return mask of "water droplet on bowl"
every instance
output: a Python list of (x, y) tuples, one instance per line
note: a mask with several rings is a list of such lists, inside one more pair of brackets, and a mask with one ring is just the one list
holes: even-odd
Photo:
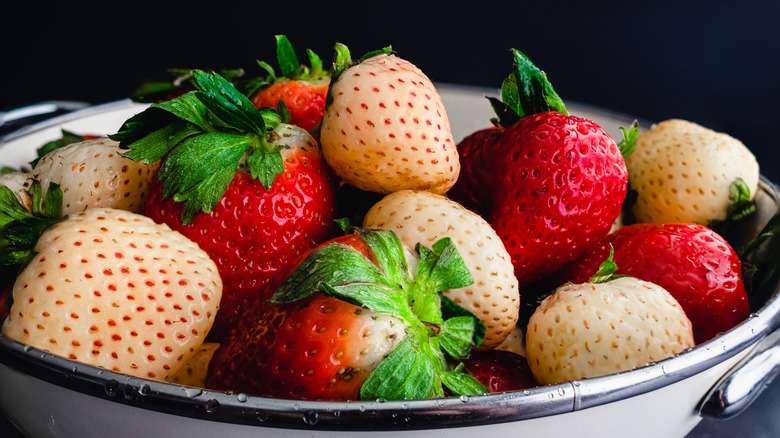
[(308, 425), (313, 425), (317, 424), (319, 417), (318, 413), (313, 411), (309, 411), (304, 414), (303, 418), (304, 422)]
[(182, 387), (188, 397), (193, 398), (200, 396), (203, 392), (201, 389), (195, 388), (186, 387)]
[(460, 400), (464, 403), (468, 403), (470, 400), (469, 396), (463, 395), (461, 397), (460, 395)]
[(262, 423), (266, 422), (269, 418), (268, 414), (265, 412), (257, 412), (255, 416), (258, 421)]
[(117, 381), (112, 379), (106, 382), (104, 388), (107, 395), (112, 397), (116, 395), (118, 391), (119, 385)]
[(205, 404), (205, 409), (207, 413), (212, 413), (216, 412), (219, 408), (220, 407), (220, 403), (215, 399), (209, 399)]
[(150, 386), (147, 384), (143, 384), (139, 387), (138, 392), (139, 394), (143, 396), (145, 396), (149, 394), (151, 390)]
[(237, 396), (237, 400), (242, 403), (246, 402), (248, 399), (248, 395), (244, 393), (239, 393)]

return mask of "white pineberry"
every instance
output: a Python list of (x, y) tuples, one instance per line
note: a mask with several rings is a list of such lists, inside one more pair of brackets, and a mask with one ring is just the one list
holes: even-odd
[(692, 325), (679, 304), (668, 291), (654, 284), (631, 277), (621, 277), (604, 283), (564, 284), (547, 297), (532, 314), (526, 332), (526, 353), (529, 365), (535, 377), (541, 384), (551, 384), (606, 375), (632, 369), (670, 357), (694, 346)]
[(448, 117), (439, 92), (429, 78), (414, 64), (393, 54), (384, 54), (374, 56), (348, 68), (332, 83), (329, 93), (332, 99), (327, 104), (321, 125), (320, 140), (324, 157), (337, 176), (348, 183), (361, 189), (385, 194), (404, 189), (421, 189), (443, 194), (454, 184), (460, 171), (460, 164)]
[(142, 212), (147, 188), (159, 163), (147, 164), (124, 157), (118, 143), (107, 138), (97, 138), (70, 144), (54, 150), (41, 158), (35, 168), (30, 172), (30, 176), (40, 181), (45, 192), (52, 182), (60, 185), (63, 193), (63, 215), (76, 213), (92, 207), (104, 207), (121, 209), (134, 212)]
[(201, 346), (213, 323), (222, 293), (222, 283), (214, 262), (194, 243), (179, 233), (142, 215), (117, 209), (93, 208), (74, 214), (44, 231), (35, 247), (36, 255), (19, 275), (13, 287), (13, 304), (3, 326), (3, 335), (20, 342), (73, 360), (140, 377), (163, 380), (174, 374)]
[(756, 158), (742, 142), (724, 133), (717, 132), (686, 120), (671, 119), (656, 124), (646, 131), (641, 132), (636, 141), (635, 149), (626, 161), (631, 189), (636, 190), (638, 196), (632, 212), (638, 222), (659, 223), (682, 222), (706, 225), (712, 221), (726, 219), (727, 207), (731, 201), (730, 185), (739, 178), (743, 179), (753, 197), (757, 191), (760, 174)]
[(364, 218), (363, 226), (367, 228), (378, 228), (394, 231), (405, 246), (414, 247), (418, 242), (430, 248), (434, 242), (448, 236), (455, 245), (474, 279), (473, 285), (447, 291), (446, 295), (476, 315), (485, 323), (487, 330), (481, 349), (493, 348), (501, 343), (516, 326), (520, 304), (519, 287), (510, 258), (501, 240), (490, 225), (479, 215), (444, 196), (425, 191), (401, 190), (385, 196), (368, 210)]

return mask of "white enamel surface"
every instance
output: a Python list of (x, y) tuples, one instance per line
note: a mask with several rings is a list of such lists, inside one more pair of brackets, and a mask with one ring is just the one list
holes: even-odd
[(233, 438), (274, 436), (272, 437), (316, 437), (320, 438), (369, 437), (427, 437), (446, 434), (447, 438), (502, 437), (556, 438), (570, 436), (590, 436), (623, 438), (629, 436), (633, 438), (684, 437), (701, 419), (694, 411), (702, 396), (742, 355), (739, 355), (702, 373), (661, 389), (616, 402), (566, 414), (508, 423), (433, 431), (429, 430), (349, 432), (341, 431), (314, 431), (304, 427), (306, 423), (305, 412), (300, 412), (302, 429), (274, 429), (255, 426), (238, 425), (163, 414), (109, 401), (50, 385), (0, 364), (0, 378), (5, 388), (0, 394), (0, 405), (28, 437), (103, 437), (105, 431), (110, 430), (112, 438), (136, 438), (140, 436), (157, 436), (191, 438), (223, 436)]
[[(574, 412), (514, 422), (471, 427), (433, 430), (416, 430), (356, 432), (337, 431), (331, 432), (316, 431), (307, 426), (305, 412), (301, 411), (300, 429), (275, 429), (263, 427), (261, 421), (249, 426), (170, 415), (130, 406), (122, 402), (126, 395), (121, 393), (114, 395), (118, 403), (52, 385), (0, 363), (0, 407), (28, 437), (103, 437), (109, 434), (113, 438), (148, 436), (183, 437), (189, 438), (222, 436), (234, 438), (271, 436), (278, 437), (420, 437), (445, 435), (451, 437), (523, 437), (595, 436), (604, 437), (684, 437), (700, 420), (696, 410), (702, 398), (733, 364), (747, 353), (747, 349), (702, 372), (658, 389), (602, 405), (580, 410), (583, 406), (572, 406)], [(115, 132), (127, 118), (142, 110), (144, 106), (128, 106), (128, 102), (114, 102), (90, 110), (98, 110), (96, 114), (44, 129), (0, 145), (0, 164), (20, 166), (34, 158), (36, 148), (45, 142), (60, 137), (60, 128), (81, 134), (106, 134)], [(488, 126), (492, 111), (482, 89), (444, 85), (439, 88), (448, 112), (455, 140), (459, 140), (474, 130)], [(585, 106), (569, 104), (570, 113), (598, 121), (613, 137), (622, 138), (619, 127), (627, 127), (628, 120), (610, 117), (609, 113)], [(576, 382), (572, 387), (574, 392), (581, 391), (575, 403), (586, 403), (589, 396), (600, 392), (592, 385), (580, 387)], [(760, 330), (761, 326), (753, 326), (749, 330)]]

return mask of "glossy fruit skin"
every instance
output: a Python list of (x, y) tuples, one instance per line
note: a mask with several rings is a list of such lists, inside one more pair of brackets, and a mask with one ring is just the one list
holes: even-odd
[(440, 95), (432, 81), (414, 64), (395, 55), (381, 54), (368, 58), (346, 69), (331, 83), (328, 102), (321, 126), (320, 137), (324, 157), (336, 175), (345, 182), (362, 190), (386, 194), (403, 189), (427, 190), (439, 194), (446, 193), (458, 178), (460, 164), (447, 113)]
[[(235, 320), (236, 327), (215, 354), (208, 371), (206, 381), (207, 387), (288, 399), (323, 400), (355, 400), (359, 398), (359, 390), (373, 367), (357, 365), (365, 351), (381, 358), (390, 352), (389, 346), (395, 345), (403, 339), (401, 322), (387, 315), (380, 315), (336, 298), (317, 293), (303, 300), (283, 305), (271, 304), (257, 296), (253, 297), (245, 312)], [(349, 245), (373, 259), (367, 246), (354, 234), (337, 237), (321, 245), (340, 243)], [(389, 342), (372, 343), (372, 335), (384, 333), (377, 320), (396, 325), (396, 332), (391, 331)], [(287, 275), (281, 274), (273, 282), (278, 282)], [(292, 271), (292, 265), (284, 270)]]
[(485, 133), (486, 144), (469, 146), (480, 149), (470, 153), (473, 163), (462, 164), (470, 169), (462, 183), (478, 187), (460, 187), (460, 193), (472, 193), (484, 198), (481, 212), (493, 226), (512, 256), (515, 272), (521, 284), (541, 279), (577, 257), (592, 244), (607, 234), (620, 212), (627, 190), (628, 177), (624, 159), (614, 139), (593, 121), (556, 112), (542, 112), (525, 117), (505, 129), (501, 134)]
[(296, 125), (310, 132), (317, 128), (322, 119), (325, 108), (325, 101), (329, 83), (329, 79), (325, 79), (318, 82), (311, 82), (295, 80), (288, 80), (275, 82), (255, 93), (251, 99), (256, 108), (269, 107), (277, 108), (279, 100), (283, 101), (290, 113), (290, 124)]
[(531, 370), (525, 357), (505, 350), (484, 350), (475, 351), (463, 362), (467, 370), (477, 378), (481, 383), (487, 387), (490, 393), (495, 393), (532, 388), (539, 386)]
[(273, 276), (286, 265), (297, 260), (301, 253), (332, 237), (335, 232), (334, 218), (335, 188), (319, 155), (301, 153), (285, 159), (285, 173), (278, 175), (270, 189), (265, 189), (260, 182), (241, 170), (237, 172), (223, 197), (210, 214), (200, 213), (186, 226), (180, 220), (182, 206), (170, 198), (162, 199), (161, 184), (156, 180), (152, 183), (146, 204), (145, 214), (158, 222), (163, 222), (196, 242), (210, 255), (217, 265), (224, 282), (224, 290), (219, 312), (209, 337), (210, 340), (220, 340), (227, 334), (233, 321), (241, 311), (240, 306), (247, 296), (253, 294), (270, 294), (266, 287)]
[(484, 216), (484, 212), (489, 212), (492, 205), (491, 189), (497, 185), (496, 181), (498, 177), (494, 169), (495, 164), (491, 158), (493, 152), (493, 146), (504, 132), (504, 128), (499, 126), (493, 126), (475, 131), (463, 138), (457, 145), (458, 152), (461, 164), (461, 169), (458, 179), (451, 189), (447, 192), (447, 196), (464, 206)]
[(614, 247), (613, 259), (618, 268), (617, 273), (632, 276), (657, 284), (670, 292), (680, 303), (693, 325), (695, 341), (700, 344), (733, 327), (745, 320), (750, 312), (748, 298), (741, 275), (742, 263), (734, 250), (726, 240), (711, 229), (699, 224), (634, 224), (623, 226), (599, 242), (591, 249), (561, 271), (561, 281), (583, 282), (590, 278), (609, 254), (609, 243)]
[(222, 292), (222, 283), (215, 264), (196, 244), (179, 233), (142, 215), (118, 209), (95, 207), (70, 216), (46, 229), (36, 243), (34, 256), (17, 277), (13, 289), (14, 303), (2, 326), (3, 336), (69, 359), (139, 377), (165, 381), (180, 368), (203, 342), (213, 324)]

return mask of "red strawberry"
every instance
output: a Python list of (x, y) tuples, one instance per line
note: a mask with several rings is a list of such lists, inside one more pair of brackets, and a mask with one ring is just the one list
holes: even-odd
[[(163, 222), (198, 243), (215, 260), (224, 283), (224, 293), (210, 339), (217, 341), (225, 335), (246, 296), (262, 292), (273, 275), (286, 264), (296, 261), (301, 253), (331, 237), (335, 231), (333, 220), (335, 189), (316, 142), (309, 133), (297, 126), (281, 123), (280, 115), (270, 107), (260, 110), (219, 75), (196, 71), (193, 78), (199, 90), (151, 108), (140, 115), (150, 119), (171, 115), (160, 110), (161, 107), (184, 119), (170, 121), (166, 118), (157, 124), (169, 123), (161, 131), (174, 131), (165, 145), (169, 152), (161, 148), (155, 132), (136, 132), (147, 126), (134, 117), (116, 137), (125, 142), (130, 149), (126, 156), (150, 161), (163, 160), (155, 182), (151, 185), (144, 213), (158, 222)], [(214, 125), (199, 125), (204, 120), (214, 120), (216, 114), (231, 126), (223, 130)], [(196, 115), (180, 111), (184, 105)]]
[[(496, 230), (512, 256), (516, 274), (521, 284), (543, 278), (574, 258), (607, 233), (620, 213), (627, 189), (627, 173), (624, 158), (614, 139), (595, 122), (567, 114), (563, 103), (553, 90), (543, 73), (523, 54), (515, 50), (515, 73), (506, 80), (502, 89), (503, 102), (492, 100), (501, 118), (501, 128), (490, 128), (463, 146), (465, 175), (459, 179), (451, 195), (458, 201), (469, 204), (469, 198), (478, 197), (483, 199), (481, 212)], [(507, 104), (518, 103), (517, 107), (509, 109)]]
[(462, 205), (479, 213), (491, 211), (491, 188), (497, 186), (498, 176), (494, 169), (494, 160), (492, 147), (504, 133), (504, 128), (500, 126), (494, 126), (483, 129), (477, 130), (463, 138), (457, 145), (458, 153), (460, 158), (461, 168), (458, 180), (451, 189), (447, 192), (447, 196), (457, 201)]
[(466, 359), (462, 361), (467, 371), (488, 388), (490, 393), (494, 393), (531, 388), (539, 386), (531, 370), (525, 357), (509, 351), (496, 349), (475, 351)]
[(270, 303), (258, 299), (238, 318), (236, 328), (216, 353), (209, 367), (206, 383), (210, 388), (292, 399), (326, 400), (385, 399), (409, 399), (442, 396), (445, 388), (457, 395), (480, 394), (486, 390), (476, 379), (448, 368), (445, 352), (456, 361), (465, 358), (471, 349), (479, 320), (462, 309), (451, 318), (443, 316), (441, 290), (462, 286), (472, 280), (453, 243), (444, 238), (429, 249), (418, 244), (419, 258), (404, 248), (392, 231), (359, 229), (357, 233), (334, 239), (309, 252), (277, 290)]
[(748, 300), (741, 274), (742, 264), (737, 254), (726, 240), (710, 228), (696, 224), (633, 224), (623, 226), (597, 243), (593, 248), (562, 270), (561, 275), (562, 281), (584, 282), (597, 271), (599, 266), (609, 255), (609, 244), (614, 248), (614, 261), (617, 266), (617, 273), (632, 276), (658, 285), (669, 291), (680, 303), (693, 325), (696, 343), (700, 344), (746, 320), (750, 312)]
[(257, 108), (268, 107), (277, 108), (282, 101), (290, 115), (289, 123), (299, 126), (308, 131), (313, 131), (320, 123), (324, 114), (326, 96), (330, 82), (330, 71), (323, 69), (321, 58), (311, 50), (307, 51), (310, 67), (305, 66), (300, 63), (292, 46), (286, 36), (277, 34), (277, 60), (282, 73), (278, 76), (272, 66), (264, 62), (259, 62), (260, 66), (266, 69), (270, 75), (263, 84), (250, 97)]

